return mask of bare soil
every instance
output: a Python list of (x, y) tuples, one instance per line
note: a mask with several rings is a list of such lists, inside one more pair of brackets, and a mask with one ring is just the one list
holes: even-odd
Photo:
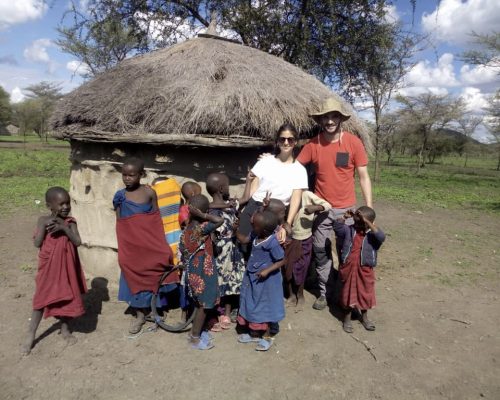
[(252, 345), (237, 344), (234, 330), (216, 334), (216, 347), (206, 353), (187, 348), (186, 333), (146, 332), (133, 338), (127, 333), (130, 316), (123, 314), (127, 306), (116, 301), (116, 285), (110, 284), (108, 290), (92, 289), (86, 297), (88, 314), (73, 325), (78, 343), (68, 347), (59, 334), (54, 319), (43, 320), (38, 333), (40, 339), (28, 357), (21, 357), (19, 349), (28, 325), (36, 270), (36, 251), (30, 240), (37, 215), (18, 215), (0, 218), (0, 399), (140, 399), (144, 398), (213, 399), (491, 399), (500, 399), (500, 336), (497, 324), (500, 320), (500, 264), (499, 217), (438, 209), (422, 212), (401, 206), (378, 203), (378, 222), (390, 236), (379, 254), (377, 287), (378, 307), (370, 314), (377, 327), (375, 332), (367, 332), (356, 322), (352, 336), (343, 332), (335, 310), (314, 311), (311, 306), (315, 298), (309, 293), (305, 310), (299, 313), (289, 310), (272, 348), (266, 353), (256, 352)]

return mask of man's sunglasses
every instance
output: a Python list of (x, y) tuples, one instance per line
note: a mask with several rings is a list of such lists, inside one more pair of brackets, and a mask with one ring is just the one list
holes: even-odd
[(289, 144), (294, 145), (296, 143), (296, 139), (293, 137), (279, 137), (278, 139), (278, 143), (283, 144), (284, 144), (287, 140)]

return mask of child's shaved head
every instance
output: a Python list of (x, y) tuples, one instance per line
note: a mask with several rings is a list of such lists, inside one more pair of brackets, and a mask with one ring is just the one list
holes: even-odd
[(200, 194), (192, 196), (189, 200), (189, 205), (195, 207), (201, 211), (202, 213), (206, 213), (208, 211), (209, 205), (209, 201), (207, 197), (201, 194)]
[(222, 186), (227, 186), (229, 183), (229, 179), (227, 175), (223, 173), (212, 173), (210, 174), (209, 174), (206, 180), (206, 188), (208, 193), (212, 196), (219, 191)]
[(186, 182), (182, 185), (181, 190), (182, 194), (186, 200), (189, 200), (193, 196), (201, 194), (201, 186), (197, 183), (193, 181), (190, 181)]
[(69, 194), (67, 190), (61, 187), (50, 187), (46, 192), (45, 197), (46, 203), (50, 203), (51, 202), (58, 196), (62, 195), (70, 197), (69, 196)]
[(286, 216), (286, 207), (284, 203), (280, 200), (273, 198), (271, 198), (268, 205), (264, 210), (269, 211), (273, 213), (277, 216), (280, 223), (283, 223)]
[(123, 163), (123, 166), (127, 166), (125, 165), (131, 166), (140, 173), (144, 171), (144, 161), (136, 157), (130, 157), (126, 159), (125, 159)]
[(376, 217), (376, 213), (375, 212), (371, 207), (366, 206), (362, 206), (360, 207), (359, 207), (357, 211), (358, 211), (368, 220), (373, 223)]

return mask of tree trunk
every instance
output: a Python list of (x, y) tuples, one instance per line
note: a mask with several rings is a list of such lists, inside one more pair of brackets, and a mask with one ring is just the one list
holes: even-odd
[(465, 153), (465, 157), (464, 168), (468, 167), (467, 166), (468, 157), (468, 153), (466, 151)]

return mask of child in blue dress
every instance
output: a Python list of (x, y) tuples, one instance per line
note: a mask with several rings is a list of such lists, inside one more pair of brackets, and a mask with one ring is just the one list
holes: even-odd
[(258, 342), (256, 350), (261, 351), (266, 351), (272, 346), (271, 325), (284, 319), (285, 313), (282, 278), (280, 270), (285, 263), (283, 250), (276, 236), (275, 231), (279, 223), (278, 217), (270, 211), (260, 211), (254, 214), (252, 221), (253, 232), (248, 238), (237, 231), (238, 240), (243, 243), (252, 243), (252, 249), (241, 287), (238, 323), (240, 328), (247, 328), (248, 332), (239, 335), (237, 340), (241, 343)]

